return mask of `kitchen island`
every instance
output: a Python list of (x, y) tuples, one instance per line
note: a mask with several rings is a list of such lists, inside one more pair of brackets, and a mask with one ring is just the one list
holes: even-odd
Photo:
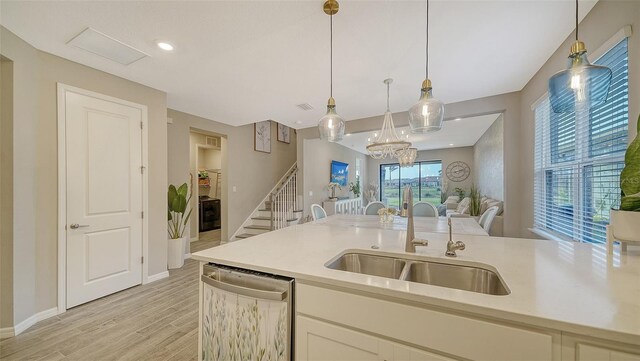
[[(294, 226), (196, 253), (192, 256), (197, 260), (295, 278), (295, 354), (297, 360), (316, 359), (429, 359), (440, 360), (463, 359), (509, 360), (518, 359), (541, 360), (640, 360), (640, 252), (630, 249), (628, 254), (607, 256), (604, 249), (576, 243), (454, 234), (454, 240), (466, 242), (466, 249), (453, 258), (444, 256), (448, 234), (416, 232), (416, 237), (429, 240), (428, 247), (417, 247), (416, 253), (405, 253), (405, 231), (309, 223)], [(496, 272), (508, 288), (508, 295), (492, 295), (327, 268), (327, 264), (342, 254), (354, 252), (424, 261), (476, 266)]]

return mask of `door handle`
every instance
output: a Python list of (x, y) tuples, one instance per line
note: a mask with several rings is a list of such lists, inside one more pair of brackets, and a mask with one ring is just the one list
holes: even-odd
[(71, 224), (70, 227), (72, 229), (77, 229), (83, 227), (88, 227), (91, 225), (82, 225), (75, 223), (76, 224)]

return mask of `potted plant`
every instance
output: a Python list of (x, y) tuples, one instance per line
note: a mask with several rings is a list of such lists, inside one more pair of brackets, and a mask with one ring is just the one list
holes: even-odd
[(469, 214), (473, 217), (480, 216), (481, 206), (481, 196), (480, 191), (474, 186), (476, 185), (472, 185), (470, 189), (470, 193), (469, 196), (470, 200), (469, 207)]
[[(636, 137), (628, 147), (625, 154), (625, 166), (620, 175), (621, 203), (619, 209), (611, 209), (610, 216), (610, 222), (613, 233), (613, 239), (625, 241), (640, 241), (640, 136), (636, 134)], [(640, 131), (640, 116), (638, 119), (638, 131)]]
[(456, 187), (454, 191), (458, 196), (459, 198), (458, 202), (461, 202), (465, 197), (465, 190), (459, 187)]
[[(184, 253), (186, 241), (185, 233), (192, 210), (189, 205), (192, 195), (186, 182), (178, 188), (171, 184), (168, 189), (168, 233), (169, 237), (168, 244), (168, 269), (181, 268), (184, 263)], [(189, 210), (186, 214), (184, 213)]]
[(349, 185), (349, 190), (353, 193), (355, 198), (359, 198), (361, 193), (360, 187), (359, 176), (356, 176), (355, 183), (353, 182), (352, 181)]
[(333, 200), (337, 199), (335, 192), (336, 188), (340, 189), (340, 190), (342, 189), (340, 185), (340, 184), (334, 182), (330, 182), (327, 187), (331, 192), (331, 196), (329, 198)]

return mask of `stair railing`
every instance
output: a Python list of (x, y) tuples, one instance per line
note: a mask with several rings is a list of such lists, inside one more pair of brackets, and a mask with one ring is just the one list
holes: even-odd
[(288, 221), (294, 219), (294, 213), (298, 205), (297, 178), (298, 170), (297, 166), (292, 169), (290, 174), (275, 191), (270, 194), (270, 203), (271, 217), (270, 226), (271, 230), (277, 230), (288, 226)]

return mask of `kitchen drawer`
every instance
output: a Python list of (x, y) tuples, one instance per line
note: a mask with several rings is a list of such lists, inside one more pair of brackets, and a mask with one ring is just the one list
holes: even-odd
[(306, 315), (366, 331), (390, 339), (412, 344), (418, 347), (473, 360), (537, 360), (541, 361), (554, 359), (553, 334), (535, 330), (531, 330), (487, 321), (421, 307), (326, 288), (303, 284), (298, 284), (296, 298), (296, 310), (299, 315)]

